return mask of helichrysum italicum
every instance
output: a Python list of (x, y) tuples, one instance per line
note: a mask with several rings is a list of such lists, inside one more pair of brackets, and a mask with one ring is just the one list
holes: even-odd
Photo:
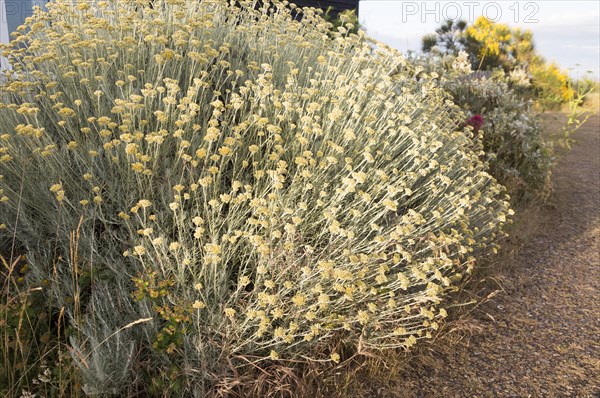
[[(15, 71), (2, 88), (12, 96), (0, 108), (0, 119), (7, 138), (2, 140), (1, 188), (7, 197), (0, 214), (9, 232), (31, 251), (31, 283), (50, 278), (53, 285), (47, 292), (58, 306), (75, 315), (67, 295), (82, 287), (73, 273), (89, 275), (91, 293), (74, 325), (75, 357), (90, 392), (119, 388), (142, 372), (141, 365), (105, 351), (114, 346), (91, 344), (107, 337), (91, 324), (115, 332), (129, 321), (153, 316), (155, 320), (113, 335), (149, 353), (163, 366), (185, 363), (190, 391), (227, 374), (227, 367), (267, 361), (315, 359), (338, 363), (341, 355), (324, 348), (336, 342), (373, 349), (410, 346), (433, 331), (436, 319), (443, 318), (442, 295), (473, 265), (474, 257), (492, 247), (508, 211), (502, 188), (487, 174), (468, 136), (454, 130), (462, 116), (425, 75), (415, 80), (412, 67), (397, 53), (381, 45), (375, 46), (362, 34), (332, 33), (314, 10), (306, 10), (301, 21), (294, 20), (286, 7), (255, 9), (244, 0), (239, 8), (222, 1), (189, 2), (178, 0), (148, 2), (124, 0), (90, 3), (80, 10), (69, 1), (59, 0), (48, 4), (49, 13), (37, 11), (24, 32), (6, 49)], [(77, 229), (79, 254), (73, 258), (68, 234)], [(36, 112), (17, 112), (17, 103), (35, 104)], [(35, 183), (20, 185), (24, 175), (37, 175)], [(140, 294), (132, 294), (132, 276), (135, 282)], [(98, 371), (118, 377), (100, 379)], [(84, 200), (94, 205), (73, 206)], [(20, 133), (19, 125), (32, 126)], [(170, 282), (158, 287), (159, 279)]]

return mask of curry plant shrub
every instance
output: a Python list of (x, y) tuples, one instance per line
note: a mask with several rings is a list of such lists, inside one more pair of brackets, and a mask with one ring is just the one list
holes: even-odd
[(37, 10), (5, 51), (15, 68), (2, 86), (0, 179), (2, 229), (27, 251), (31, 268), (28, 284), (42, 287), (52, 305), (70, 317), (72, 357), (79, 366), (86, 393), (119, 393), (135, 383), (151, 386), (164, 373), (170, 393), (204, 393), (230, 379), (241, 366), (320, 361), (333, 364), (344, 359), (336, 347), (357, 347), (362, 350), (412, 346), (418, 339), (429, 337), (446, 314), (442, 298), (474, 264), (476, 257), (490, 253), (511, 213), (505, 192), (479, 159), (481, 143), (456, 127), (464, 117), (427, 75), (415, 80), (413, 68), (396, 52), (340, 27), (335, 34), (315, 10), (305, 9), (298, 21), (284, 3), (231, 5), (224, 1), (187, 2), (182, 0), (77, 2), (58, 0), (48, 4), (48, 13)]

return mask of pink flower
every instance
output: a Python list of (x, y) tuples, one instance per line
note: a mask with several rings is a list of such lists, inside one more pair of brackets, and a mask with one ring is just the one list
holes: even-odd
[(465, 123), (465, 126), (471, 126), (476, 133), (480, 130), (484, 123), (484, 119), (481, 115), (477, 114), (468, 118)]

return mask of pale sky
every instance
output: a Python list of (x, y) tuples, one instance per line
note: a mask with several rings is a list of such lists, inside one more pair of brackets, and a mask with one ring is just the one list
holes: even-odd
[(600, 80), (600, 0), (559, 1), (415, 1), (393, 0), (360, 0), (359, 19), (362, 29), (366, 30), (367, 34), (403, 52), (409, 50), (420, 51), (421, 39), (425, 34), (434, 33), (436, 28), (447, 18), (454, 19), (459, 16), (468, 22), (473, 22), (478, 16), (485, 15), (490, 19), (513, 26), (531, 30), (534, 34), (534, 39), (537, 50), (547, 61), (555, 61), (564, 69), (572, 68), (571, 75), (577, 78), (590, 69), (596, 78)]

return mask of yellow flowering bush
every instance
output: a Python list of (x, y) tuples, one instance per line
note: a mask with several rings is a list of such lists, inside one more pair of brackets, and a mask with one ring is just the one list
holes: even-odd
[(504, 66), (512, 62), (512, 58), (514, 52), (513, 33), (508, 25), (497, 23), (481, 15), (473, 24), (468, 26), (464, 32), (464, 38), (465, 46), (470, 54), (476, 55), (476, 60), (479, 64), (477, 69), (487, 69), (495, 67), (499, 65)]
[(495, 68), (502, 68), (506, 73), (529, 74), (531, 86), (526, 92), (533, 96), (542, 108), (555, 108), (570, 101), (575, 95), (568, 75), (565, 71), (561, 71), (556, 64), (546, 62), (535, 50), (532, 32), (528, 30), (514, 29), (505, 24), (496, 23), (487, 18), (482, 16), (460, 34), (464, 48), (473, 57), (474, 65), (478, 70), (491, 70)]
[(542, 108), (549, 109), (556, 109), (562, 104), (569, 103), (576, 95), (575, 91), (572, 89), (570, 79), (566, 72), (562, 71), (556, 64), (552, 63), (548, 64), (541, 61), (531, 63), (530, 71), (534, 85), (534, 91)]
[[(299, 22), (285, 2), (254, 7), (254, 3), (231, 4), (225, 1), (186, 2), (181, 0), (76, 2), (59, 0), (48, 4), (48, 13), (37, 10), (4, 52), (14, 67), (2, 86), (0, 183), (2, 232), (27, 250), (31, 268), (28, 284), (42, 285), (49, 300), (71, 320), (70, 345), (87, 393), (121, 393), (128, 388), (169, 390), (172, 395), (206, 394), (245, 366), (261, 367), (279, 361), (338, 363), (345, 358), (332, 347), (362, 350), (412, 346), (419, 339), (429, 337), (446, 315), (442, 298), (474, 266), (476, 258), (495, 250), (495, 241), (511, 214), (503, 187), (492, 178), (479, 158), (482, 144), (457, 128), (464, 116), (426, 74), (415, 80), (414, 68), (396, 52), (339, 26), (335, 34), (315, 10), (305, 9)], [(171, 384), (160, 384), (164, 373)]]

